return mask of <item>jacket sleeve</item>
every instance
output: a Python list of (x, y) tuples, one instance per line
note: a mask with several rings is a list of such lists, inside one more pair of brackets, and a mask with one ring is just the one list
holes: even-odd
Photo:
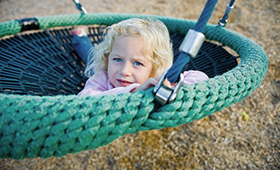
[(184, 85), (187, 84), (192, 84), (196, 83), (209, 79), (209, 77), (204, 73), (200, 71), (189, 70), (191, 71), (186, 71), (182, 74), (184, 74)]
[(78, 96), (89, 95), (104, 95), (115, 94), (128, 93), (132, 91), (134, 89), (140, 86), (140, 84), (136, 83), (130, 85), (126, 87), (116, 87), (116, 88), (112, 86), (105, 72), (101, 72), (98, 76), (94, 76), (88, 79), (83, 90), (78, 94)]
[(116, 94), (116, 95), (124, 93), (129, 93), (133, 90), (137, 88), (137, 87), (141, 85), (139, 84), (135, 83), (128, 86), (124, 87), (118, 87), (105, 91), (101, 93), (98, 94), (103, 95)]
[(91, 95), (106, 95), (115, 94), (117, 95), (123, 93), (129, 93), (133, 90), (139, 86), (139, 84), (133, 84), (126, 87), (119, 87), (107, 90), (101, 85), (97, 83), (98, 84), (92, 84), (94, 83), (90, 81), (92, 80), (88, 80), (87, 82), (88, 86), (87, 84), (84, 89), (78, 94), (78, 96)]

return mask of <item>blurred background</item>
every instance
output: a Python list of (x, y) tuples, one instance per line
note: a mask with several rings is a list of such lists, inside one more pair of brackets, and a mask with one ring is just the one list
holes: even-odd
[[(80, 169), (206, 169), (280, 169), (280, 66), (280, 0), (252, 0), (248, 1), (236, 0), (235, 7), (231, 12), (227, 28), (234, 30), (250, 38), (260, 45), (266, 53), (269, 60), (269, 68), (264, 80), (258, 89), (242, 101), (202, 119), (173, 128), (167, 128), (160, 130), (154, 130), (125, 135), (108, 145), (93, 150), (83, 151), (77, 154), (69, 154), (63, 157), (53, 157), (46, 159), (38, 158), (18, 160), (6, 159), (0, 159), (0, 169)], [(147, 14), (198, 20), (207, 0), (86, 0), (79, 0), (89, 13), (103, 12)], [(0, 0), (0, 22), (29, 17), (80, 13), (72, 0)], [(220, 0), (209, 22), (213, 24), (217, 24), (230, 0)]]

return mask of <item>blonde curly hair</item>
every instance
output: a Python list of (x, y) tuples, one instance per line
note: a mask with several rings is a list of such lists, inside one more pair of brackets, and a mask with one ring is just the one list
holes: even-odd
[(154, 19), (149, 18), (144, 20), (143, 19), (133, 18), (134, 19), (129, 19), (108, 27), (105, 29), (104, 40), (96, 46), (89, 54), (89, 61), (86, 68), (85, 73), (86, 76), (90, 77), (95, 73), (99, 72), (100, 70), (104, 70), (107, 74), (108, 61), (108, 57), (112, 49), (114, 41), (119, 37), (124, 36), (138, 36), (143, 39), (146, 45), (146, 49), (145, 52), (147, 53), (152, 51), (152, 55), (150, 59), (153, 64), (152, 72), (150, 77), (161, 76), (163, 72), (171, 67), (173, 60), (173, 56), (172, 45), (170, 41), (169, 33), (165, 25), (161, 21)]

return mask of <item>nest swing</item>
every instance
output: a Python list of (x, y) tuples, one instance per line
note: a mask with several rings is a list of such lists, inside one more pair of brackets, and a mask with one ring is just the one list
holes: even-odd
[[(77, 14), (39, 17), (4, 22), (0, 24), (0, 53), (0, 158), (7, 158), (20, 159), (32, 157), (40, 157), (47, 158), (53, 156), (63, 156), (69, 153), (75, 153), (85, 150), (93, 149), (110, 143), (124, 134), (154, 129), (161, 129), (167, 127), (175, 127), (202, 118), (242, 100), (256, 89), (262, 81), (267, 71), (268, 61), (266, 55), (260, 46), (248, 38), (238, 33), (223, 27), (219, 27), (210, 24), (206, 25), (203, 33), (208, 41), (204, 42), (196, 57), (189, 61), (187, 69), (201, 70), (209, 76), (209, 80), (189, 85), (185, 85), (180, 89), (174, 102), (168, 103), (155, 110), (155, 99), (153, 89), (138, 92), (117, 95), (76, 97), (76, 94), (81, 90), (86, 79), (83, 74), (84, 65), (71, 46), (71, 27), (78, 25), (90, 25), (89, 34), (94, 44), (102, 41), (102, 34), (105, 27), (129, 18), (142, 18), (153, 17), (162, 21), (168, 27), (173, 44), (175, 62), (180, 53), (178, 48), (188, 31), (196, 26), (196, 22), (191, 20), (158, 16), (130, 14), (102, 13), (88, 14)], [(229, 47), (239, 55), (241, 62), (237, 63), (236, 58), (226, 51), (223, 46)], [(34, 28), (41, 29), (37, 31), (19, 33)], [(211, 42), (216, 40), (222, 46)]]

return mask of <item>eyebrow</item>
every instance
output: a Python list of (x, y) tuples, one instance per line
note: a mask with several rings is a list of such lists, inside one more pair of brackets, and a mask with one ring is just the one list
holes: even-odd
[[(133, 60), (135, 60), (139, 62), (144, 63), (144, 64), (149, 63), (150, 59), (150, 58), (146, 56), (142, 57), (135, 56), (137, 57), (133, 57)], [(145, 57), (145, 58), (144, 59), (144, 57)]]
[[(132, 56), (132, 59), (135, 60), (143, 62), (149, 62), (149, 60), (152, 60), (150, 58), (144, 55), (144, 57), (142, 56)], [(124, 57), (122, 55), (116, 52), (112, 52), (111, 55), (120, 57)]]

